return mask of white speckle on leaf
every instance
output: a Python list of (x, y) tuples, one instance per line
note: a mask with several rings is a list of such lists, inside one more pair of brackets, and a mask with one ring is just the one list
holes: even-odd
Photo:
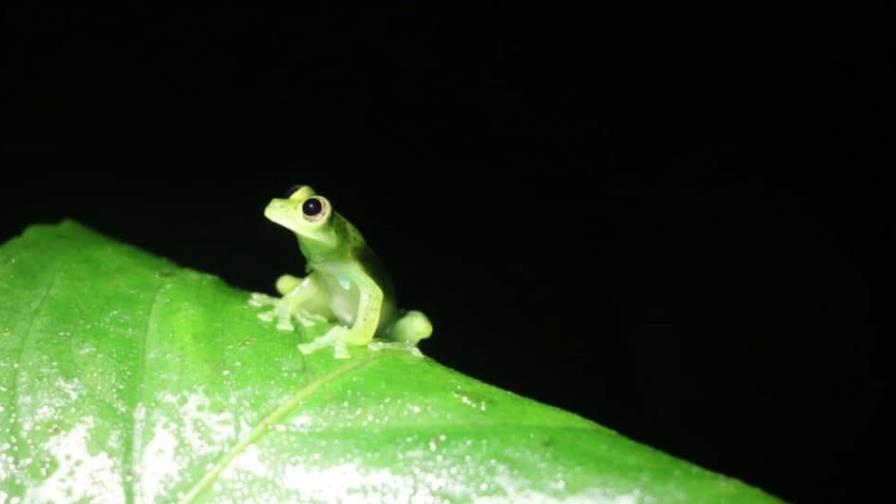
[(251, 445), (245, 449), (242, 453), (232, 461), (222, 474), (223, 478), (229, 479), (234, 477), (235, 473), (242, 472), (248, 473), (262, 479), (270, 479), (268, 465), (263, 462), (260, 449), (256, 445)]
[(164, 494), (167, 487), (174, 483), (180, 468), (176, 456), (176, 448), (179, 442), (174, 432), (176, 426), (172, 421), (165, 425), (156, 425), (153, 429), (152, 436), (143, 451), (141, 466), (141, 500), (149, 502), (155, 501), (157, 497)]
[(491, 504), (496, 503), (521, 503), (525, 504), (548, 503), (577, 504), (635, 504), (641, 502), (651, 502), (643, 500), (637, 492), (633, 494), (613, 495), (609, 494), (603, 490), (597, 489), (573, 495), (563, 497), (547, 495), (536, 491), (523, 491), (509, 494), (505, 496), (484, 496), (476, 499), (477, 503)]
[(79, 381), (75, 380), (67, 380), (60, 378), (55, 385), (56, 389), (66, 394), (71, 401), (76, 400), (83, 391), (83, 387)]
[(188, 446), (194, 455), (202, 455), (215, 450), (233, 440), (236, 435), (236, 424), (232, 413), (225, 409), (213, 412), (207, 395), (201, 392), (188, 393), (177, 396), (169, 393), (162, 397), (164, 401), (178, 406), (177, 417), (182, 428), (179, 436), (184, 444)]
[(50, 438), (45, 445), (46, 450), (56, 459), (56, 469), (42, 484), (29, 488), (25, 500), (41, 502), (71, 502), (83, 500), (93, 502), (123, 502), (124, 497), (120, 474), (116, 462), (105, 451), (93, 449), (89, 442), (90, 432), (94, 427), (94, 420), (88, 417), (73, 428)]
[(344, 463), (320, 468), (304, 465), (290, 465), (283, 468), (281, 485), (286, 489), (296, 492), (303, 501), (340, 502), (447, 502), (443, 499), (432, 493), (448, 482), (431, 481), (424, 485), (411, 475), (396, 474), (387, 469), (373, 469), (365, 468), (353, 463)]
[(290, 423), (295, 427), (299, 429), (304, 429), (310, 426), (314, 422), (311, 416), (302, 414), (304, 415), (298, 415), (293, 418)]
[(136, 484), (138, 501), (153, 502), (170, 498), (171, 489), (177, 484), (191, 460), (198, 460), (216, 453), (236, 438), (237, 425), (232, 413), (226, 409), (218, 411), (212, 407), (207, 395), (200, 390), (195, 392), (169, 393), (161, 394), (158, 399), (159, 403), (152, 408), (148, 418), (144, 420), (143, 405), (138, 406), (135, 434), (142, 438), (141, 432), (145, 429), (151, 432), (142, 449), (142, 454), (136, 469), (141, 481)]
[(487, 403), (483, 400), (475, 400), (471, 398), (465, 394), (455, 390), (451, 394), (456, 398), (462, 403), (466, 405), (474, 408), (484, 412), (487, 408)]

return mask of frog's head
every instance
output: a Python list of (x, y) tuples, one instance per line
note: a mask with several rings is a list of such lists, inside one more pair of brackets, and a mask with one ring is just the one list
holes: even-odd
[(311, 245), (316, 249), (331, 249), (339, 246), (339, 240), (333, 224), (334, 220), (334, 212), (329, 200), (319, 195), (309, 186), (297, 186), (290, 191), (290, 195), (286, 199), (274, 198), (265, 209), (265, 216), (270, 220), (293, 231), (299, 237), (301, 242)]

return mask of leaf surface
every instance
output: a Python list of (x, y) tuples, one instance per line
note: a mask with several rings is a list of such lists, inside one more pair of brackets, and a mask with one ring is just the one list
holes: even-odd
[(259, 321), (246, 302), (249, 293), (230, 287), (214, 276), (190, 270), (102, 236), (72, 221), (36, 226), (0, 247), (0, 501), (59, 502), (330, 502), (356, 499), (377, 502), (551, 502), (760, 502), (776, 500), (757, 489), (644, 446), (581, 417), (504, 391), (405, 352), (352, 349), (351, 360), (335, 360), (327, 350), (303, 357), (295, 345), (327, 330), (325, 323), (300, 333), (285, 333)]

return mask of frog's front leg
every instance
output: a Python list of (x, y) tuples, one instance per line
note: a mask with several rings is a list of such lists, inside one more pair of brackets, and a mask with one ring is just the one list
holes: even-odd
[(376, 332), (379, 321), (383, 300), (383, 291), (370, 277), (364, 276), (356, 280), (359, 296), (356, 314), (350, 327), (338, 325), (333, 327), (324, 335), (307, 344), (300, 344), (299, 349), (304, 354), (308, 354), (325, 347), (333, 346), (336, 359), (350, 358), (346, 348), (348, 345), (355, 346), (365, 345), (372, 340)]
[(258, 314), (258, 318), (267, 321), (277, 320), (277, 328), (286, 331), (295, 330), (291, 319), (296, 318), (305, 326), (309, 326), (320, 320), (325, 320), (325, 317), (304, 309), (304, 303), (320, 293), (320, 287), (314, 275), (314, 273), (306, 277), (301, 278), (290, 275), (283, 275), (276, 281), (276, 288), (282, 295), (281, 299), (254, 292), (249, 300), (250, 304), (257, 307), (264, 306), (273, 306), (270, 311)]
[(323, 335), (308, 343), (303, 343), (298, 345), (299, 350), (306, 355), (327, 347), (333, 347), (334, 351), (334, 357), (338, 359), (346, 359), (350, 357), (345, 340), (345, 335), (348, 330), (345, 326), (336, 325)]

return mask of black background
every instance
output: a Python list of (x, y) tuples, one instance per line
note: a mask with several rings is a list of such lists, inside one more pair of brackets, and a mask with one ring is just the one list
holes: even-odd
[(402, 304), (428, 312), (437, 332), (421, 346), (430, 357), (486, 382), (580, 413), (628, 436), (796, 501), (869, 500), (886, 487), (887, 418), (881, 411), (889, 395), (894, 246), (887, 168), (892, 168), (893, 8), (882, 3), (789, 4), (747, 1), (694, 5), (602, 4), (589, 11), (573, 6), (486, 2), (365, 7), (313, 4), (283, 10), (118, 8), (97, 11), (44, 9), (14, 1), (2, 16), (1, 241), (17, 235), (27, 224), (70, 217), (186, 266), (211, 272), (244, 289), (270, 291), (278, 274), (303, 268), (290, 233), (264, 220), (265, 202), (297, 183), (310, 183), (358, 226), (396, 279)]

